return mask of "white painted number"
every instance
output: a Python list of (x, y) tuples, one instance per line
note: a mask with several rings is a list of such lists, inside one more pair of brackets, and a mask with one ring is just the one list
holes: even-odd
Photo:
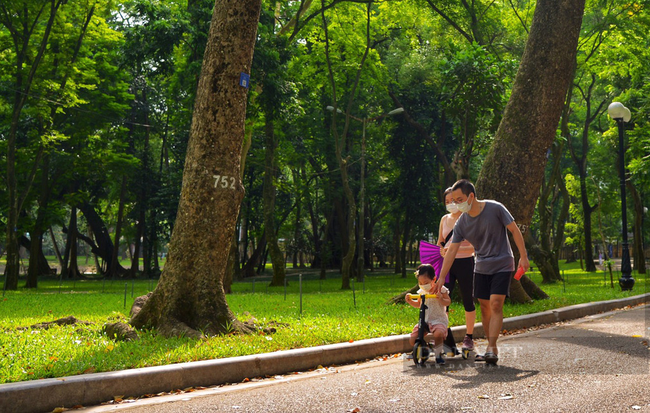
[(218, 175), (212, 175), (215, 180), (215, 182), (214, 187), (217, 188), (219, 186), (224, 189), (235, 189), (235, 184), (236, 180), (235, 177), (231, 177)]

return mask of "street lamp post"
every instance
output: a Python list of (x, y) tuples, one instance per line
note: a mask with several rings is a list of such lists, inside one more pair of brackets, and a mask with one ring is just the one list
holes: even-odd
[(624, 124), (630, 120), (631, 114), (629, 109), (619, 102), (614, 102), (609, 105), (608, 110), (609, 116), (617, 122), (619, 139), (619, 164), (620, 184), (622, 219), (622, 249), (621, 277), (619, 281), (622, 291), (632, 290), (635, 281), (631, 274), (631, 266), (628, 246), (627, 229), (626, 191), (625, 186), (625, 157), (624, 134)]
[[(378, 120), (390, 115), (391, 116), (403, 113), (405, 108), (400, 107), (384, 114), (373, 117), (359, 118), (348, 114), (351, 118), (361, 122), (362, 126), (361, 158), (360, 161), (361, 163), (359, 201), (359, 219), (357, 245), (358, 251), (358, 258), (357, 262), (358, 272), (358, 281), (363, 279), (365, 261), (364, 256), (365, 242), (364, 238), (365, 220), (365, 166), (366, 144), (366, 127), (369, 122)], [(334, 110), (334, 106), (327, 106), (326, 109), (330, 111)], [(337, 113), (342, 113), (338, 108)]]

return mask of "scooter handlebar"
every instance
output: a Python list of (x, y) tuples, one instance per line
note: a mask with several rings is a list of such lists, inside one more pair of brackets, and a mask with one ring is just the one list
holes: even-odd
[[(406, 298), (411, 300), (416, 301), (418, 297), (422, 296), (418, 294), (413, 294), (407, 293), (406, 296)], [(425, 299), (433, 298), (437, 298), (437, 295), (435, 294), (425, 294)]]

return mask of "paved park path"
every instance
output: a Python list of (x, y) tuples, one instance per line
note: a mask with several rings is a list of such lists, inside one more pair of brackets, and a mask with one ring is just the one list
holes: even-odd
[[(551, 328), (535, 329), (505, 337), (500, 342), (500, 360), (498, 366), (488, 366), (458, 357), (447, 359), (447, 364), (441, 367), (429, 362), (425, 368), (416, 368), (412, 362), (396, 356), (348, 366), (328, 367), (305, 373), (280, 376), (259, 381), (229, 385), (182, 394), (142, 399), (130, 404), (96, 406), (78, 410), (84, 412), (122, 411), (131, 413), (202, 412), (342, 412), (564, 412), (650, 412), (650, 373), (648, 337), (650, 333), (650, 306), (643, 305), (555, 324)], [(479, 349), (484, 350), (485, 341), (478, 340)]]

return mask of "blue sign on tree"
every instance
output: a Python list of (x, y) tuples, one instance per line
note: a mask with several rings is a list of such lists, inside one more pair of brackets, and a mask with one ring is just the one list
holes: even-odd
[(239, 82), (240, 86), (241, 86), (248, 89), (249, 87), (250, 79), (250, 75), (242, 72), (240, 75), (240, 80)]

